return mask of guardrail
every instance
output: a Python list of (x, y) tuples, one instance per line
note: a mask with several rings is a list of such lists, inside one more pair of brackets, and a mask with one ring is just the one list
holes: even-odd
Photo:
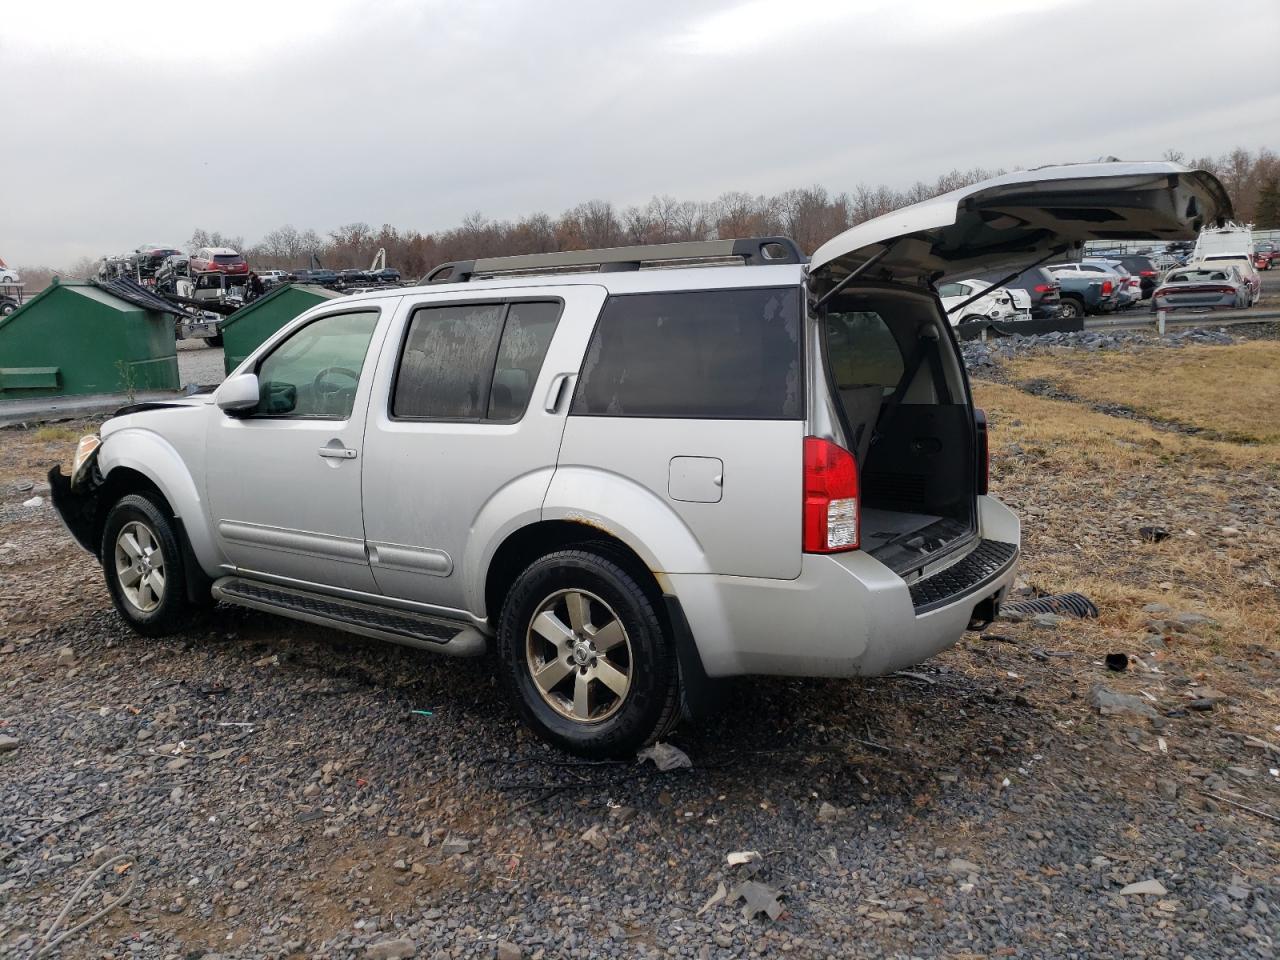
[(1259, 322), (1271, 322), (1280, 321), (1280, 307), (1192, 313), (1177, 311), (1160, 311), (1146, 319), (1140, 320), (1127, 317), (1115, 319), (1092, 318), (1085, 321), (1085, 329), (1140, 329), (1152, 327), (1162, 334), (1168, 326), (1228, 326)]

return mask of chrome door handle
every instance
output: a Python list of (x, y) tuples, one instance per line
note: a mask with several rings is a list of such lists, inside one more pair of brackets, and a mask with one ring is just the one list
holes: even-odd
[(348, 460), (357, 458), (357, 450), (343, 447), (325, 446), (318, 449), (319, 457)]
[(544, 406), (545, 412), (554, 414), (559, 410), (567, 387), (572, 381), (575, 374), (562, 373), (553, 378), (548, 393)]

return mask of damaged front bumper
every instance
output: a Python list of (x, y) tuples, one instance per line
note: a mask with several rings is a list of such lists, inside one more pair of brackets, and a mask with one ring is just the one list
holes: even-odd
[(97, 458), (100, 442), (96, 436), (87, 436), (80, 441), (73, 466), (73, 474), (70, 478), (63, 474), (60, 465), (53, 466), (48, 473), (51, 498), (54, 508), (63, 524), (77, 542), (95, 556), (100, 556), (97, 523), (99, 513), (97, 491), (104, 481), (97, 465)]

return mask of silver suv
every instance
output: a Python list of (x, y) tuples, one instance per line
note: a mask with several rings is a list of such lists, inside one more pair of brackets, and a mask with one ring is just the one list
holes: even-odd
[(922, 660), (955, 643), (971, 622), (991, 620), (1014, 575), (1019, 546), (1018, 519), (987, 492), (987, 437), (934, 281), (1007, 264), (1014, 274), (1091, 239), (1114, 236), (1186, 237), (1230, 206), (1212, 176), (1157, 163), (1083, 165), (1012, 174), (861, 224), (823, 245), (808, 263), (788, 239), (729, 240), (485, 260), (440, 266), (420, 286), (326, 300), (265, 341), (213, 394), (127, 407), (79, 445), (70, 478), (51, 472), (55, 503), (72, 534), (100, 558), (117, 611), (142, 634), (175, 630), (194, 605), (214, 599), (448, 654), (475, 656), (489, 649), (524, 718), (545, 739), (584, 756), (627, 755), (703, 704), (708, 679), (749, 673), (834, 676), (881, 674)]

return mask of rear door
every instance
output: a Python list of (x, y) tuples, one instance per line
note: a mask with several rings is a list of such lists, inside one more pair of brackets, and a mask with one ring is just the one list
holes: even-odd
[(365, 437), (363, 498), (370, 565), (380, 591), (388, 596), (453, 611), (477, 608), (477, 596), (467, 592), (480, 579), (485, 553), (515, 529), (537, 521), (555, 466), (572, 386), (587, 339), (604, 300), (604, 289), (594, 285), (565, 285), (475, 292), (464, 300), (456, 294), (427, 294), (406, 298), (386, 344), (376, 378)]
[(801, 565), (804, 404), (801, 342), (802, 294), (799, 285), (771, 287), (620, 294), (608, 298), (586, 353), (564, 433), (557, 478), (573, 476), (589, 488), (593, 477), (605, 479), (618, 496), (632, 497), (633, 516), (654, 510), (675, 512), (699, 545), (704, 563), (701, 569), (665, 570), (670, 573), (713, 571), (718, 574), (776, 578), (796, 578)]

